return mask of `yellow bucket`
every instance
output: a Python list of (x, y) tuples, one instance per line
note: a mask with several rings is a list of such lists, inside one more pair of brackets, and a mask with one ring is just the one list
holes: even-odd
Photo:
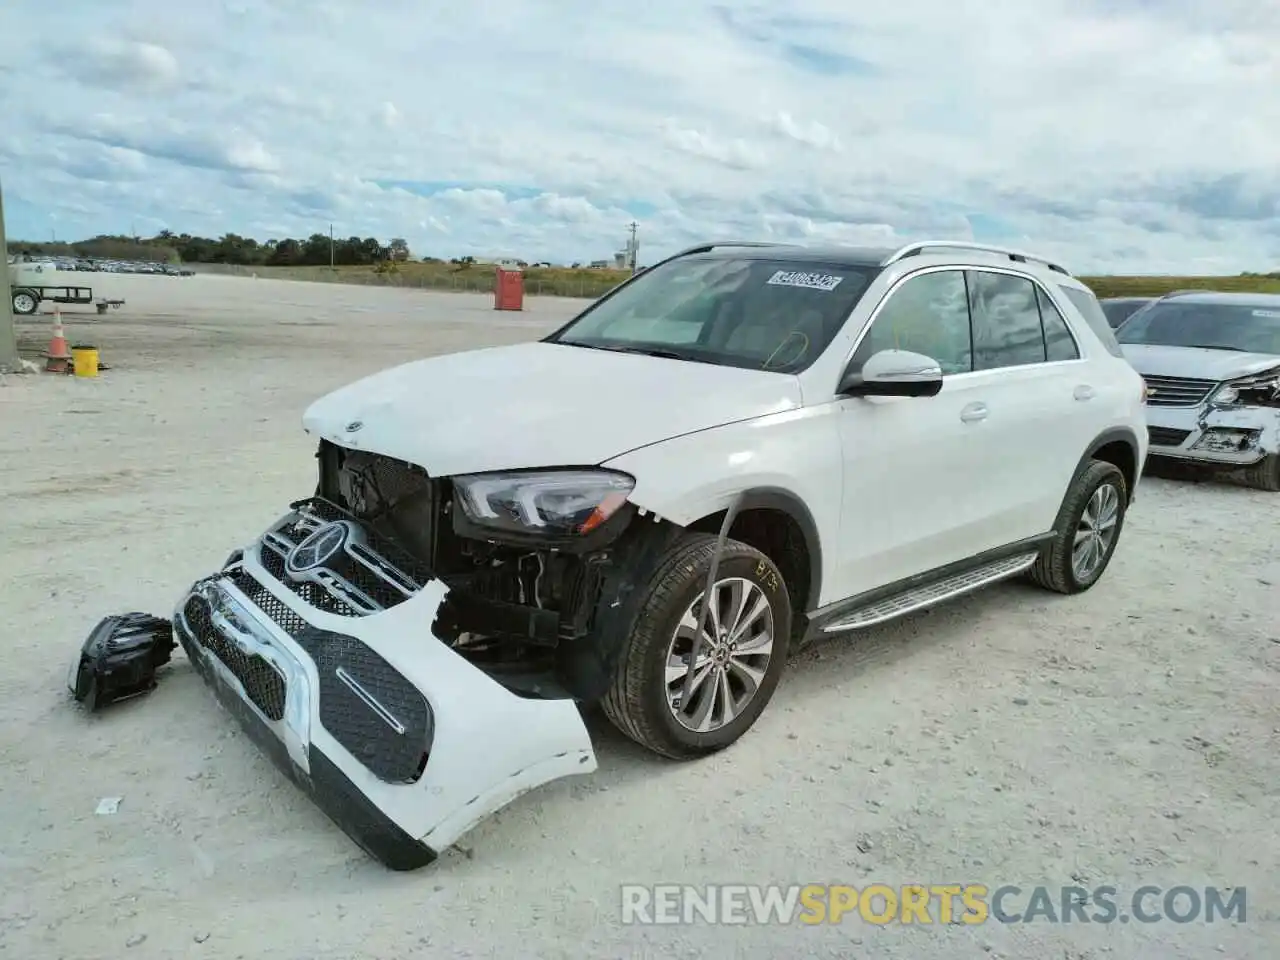
[(99, 354), (96, 347), (90, 346), (74, 345), (71, 350), (72, 354), (74, 375), (78, 377), (97, 377), (99, 370)]

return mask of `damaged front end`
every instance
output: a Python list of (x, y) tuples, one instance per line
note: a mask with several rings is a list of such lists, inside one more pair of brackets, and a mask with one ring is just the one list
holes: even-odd
[(1151, 455), (1229, 471), (1250, 467), (1270, 457), (1280, 456), (1280, 368), (1261, 374), (1219, 383), (1147, 377), (1158, 384), (1149, 391), (1148, 410)]
[(613, 497), (568, 531), (520, 529), (515, 516), (530, 506), (523, 494), (503, 490), (498, 477), (431, 478), (416, 465), (320, 442), (320, 479), (315, 496), (298, 502), (254, 543), (233, 555), (219, 572), (196, 583), (179, 602), (172, 621), (175, 636), (206, 680), (270, 755), (363, 849), (395, 870), (422, 867), (483, 818), (529, 789), (570, 774), (592, 772), (597, 762), (577, 704), (598, 698), (607, 687), (615, 661), (635, 587), (625, 571), (642, 568), (672, 533), (669, 524), (642, 521), (624, 497)]

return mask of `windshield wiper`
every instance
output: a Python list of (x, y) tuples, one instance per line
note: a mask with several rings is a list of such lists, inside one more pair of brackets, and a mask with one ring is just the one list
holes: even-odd
[(611, 344), (589, 343), (578, 341), (561, 340), (556, 342), (567, 345), (599, 350), (649, 356), (659, 358), (689, 361), (695, 359), (685, 354), (660, 348)]
[(1181, 345), (1188, 348), (1201, 349), (1221, 350), (1239, 352), (1250, 352), (1242, 348), (1218, 344), (1190, 344), (1188, 345)]

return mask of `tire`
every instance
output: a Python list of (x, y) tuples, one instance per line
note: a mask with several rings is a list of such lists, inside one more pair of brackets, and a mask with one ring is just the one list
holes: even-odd
[(1270, 492), (1280, 492), (1280, 454), (1270, 454), (1240, 473), (1238, 481), (1242, 486)]
[[(686, 760), (716, 752), (736, 741), (751, 727), (770, 700), (785, 667), (791, 630), (791, 603), (785, 584), (775, 564), (760, 551), (735, 540), (726, 540), (718, 568), (716, 593), (726, 602), (737, 589), (747, 598), (741, 606), (754, 607), (761, 598), (768, 604), (768, 618), (762, 614), (747, 625), (763, 630), (771, 618), (771, 644), (767, 661), (743, 652), (714, 651), (705, 639), (699, 659), (708, 658), (709, 677), (705, 672), (694, 675), (706, 677), (687, 699), (686, 724), (678, 720), (669, 696), (679, 679), (668, 688), (668, 661), (672, 651), (679, 656), (695, 631), (684, 629), (677, 640), (677, 629), (691, 609), (696, 615), (716, 548), (716, 537), (699, 533), (680, 540), (656, 564), (642, 595), (619, 657), (612, 684), (600, 702), (605, 714), (624, 734), (651, 751), (671, 759)], [(731, 693), (744, 693), (742, 664), (762, 672), (751, 698), (742, 702), (729, 721), (699, 731), (696, 710), (710, 691), (706, 680), (718, 681), (717, 658)]]
[[(1059, 511), (1054, 540), (1044, 548), (1029, 573), (1029, 579), (1047, 590), (1070, 595), (1086, 591), (1098, 581), (1109, 564), (1121, 535), (1127, 508), (1128, 492), (1124, 475), (1114, 464), (1093, 459), (1072, 484)], [(1109, 537), (1100, 547), (1096, 562), (1086, 570), (1078, 570), (1074, 557), (1077, 535), (1084, 531), (1087, 510), (1092, 511), (1101, 502), (1109, 502), (1105, 488), (1109, 488), (1114, 499), (1114, 520)]]
[(35, 313), (39, 304), (39, 296), (29, 290), (23, 289), (12, 290), (12, 310), (15, 315), (30, 315)]

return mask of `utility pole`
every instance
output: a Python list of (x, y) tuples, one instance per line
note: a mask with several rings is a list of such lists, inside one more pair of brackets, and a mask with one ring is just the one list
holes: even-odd
[(334, 231), (333, 224), (330, 223), (329, 228), (330, 250), (330, 266), (331, 270), (334, 269), (335, 252), (334, 251)]
[(0, 371), (18, 371), (21, 367), (17, 349), (16, 332), (12, 312), (12, 296), (10, 286), (10, 270), (8, 264), (8, 253), (4, 222), (2, 189), (0, 189), (0, 254), (5, 255), (5, 272), (0, 287), (0, 291), (3, 295), (0, 305)]
[(630, 237), (628, 246), (629, 264), (631, 272), (634, 276), (637, 270), (638, 260), (638, 242), (637, 238), (638, 224), (633, 220), (629, 226)]

